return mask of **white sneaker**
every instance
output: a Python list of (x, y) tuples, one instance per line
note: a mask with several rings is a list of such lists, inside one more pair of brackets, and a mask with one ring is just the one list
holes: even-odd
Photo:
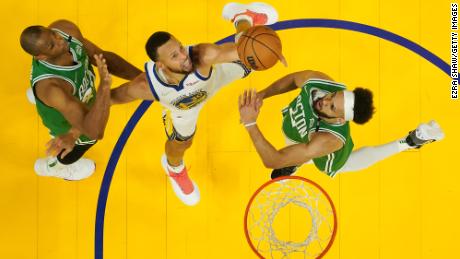
[(33, 90), (30, 86), (26, 91), (26, 96), (28, 101), (32, 104), (36, 104), (35, 97), (33, 91)]
[(432, 120), (428, 123), (422, 123), (414, 130), (410, 132), (405, 141), (412, 147), (419, 148), (425, 144), (430, 143), (434, 141), (442, 140), (445, 136), (444, 132), (436, 121)]
[(189, 206), (195, 205), (199, 202), (200, 198), (200, 193), (197, 185), (188, 176), (186, 167), (179, 173), (172, 172), (169, 168), (166, 155), (164, 153), (161, 158), (161, 163), (163, 168), (168, 176), (174, 191), (177, 197), (185, 204)]
[(66, 180), (79, 180), (87, 178), (93, 174), (95, 170), (95, 163), (91, 160), (82, 158), (72, 164), (68, 165), (61, 164), (55, 157), (51, 158), (47, 158), (37, 159), (34, 166), (35, 172), (40, 176), (48, 176), (62, 178)]
[(249, 4), (231, 3), (226, 4), (223, 9), (222, 14), (224, 19), (229, 21), (234, 22), (238, 21), (242, 19), (249, 20), (251, 21), (253, 26), (262, 25), (270, 25), (276, 23), (278, 20), (278, 14), (275, 8), (265, 3), (259, 2), (254, 2)]

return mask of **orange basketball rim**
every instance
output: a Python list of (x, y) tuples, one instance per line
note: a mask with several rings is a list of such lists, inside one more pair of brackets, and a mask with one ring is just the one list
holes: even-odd
[(261, 258), (322, 258), (328, 251), (332, 245), (336, 235), (337, 227), (337, 221), (336, 210), (331, 198), (323, 188), (313, 181), (297, 176), (286, 176), (269, 181), (259, 187), (250, 199), (246, 208), (244, 219), (245, 236), (252, 250)]

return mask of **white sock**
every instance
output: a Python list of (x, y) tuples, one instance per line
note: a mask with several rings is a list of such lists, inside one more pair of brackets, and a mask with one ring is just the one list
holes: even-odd
[(377, 146), (368, 147), (364, 147), (357, 150), (353, 151), (345, 164), (338, 172), (340, 173), (345, 172), (350, 172), (362, 170), (367, 168), (373, 165), (378, 162), (383, 160), (391, 156), (411, 148), (406, 142), (405, 138), (388, 143)]
[(184, 169), (184, 165), (182, 161), (181, 164), (178, 166), (171, 166), (168, 161), (168, 168), (174, 173), (178, 173), (182, 172), (182, 170)]

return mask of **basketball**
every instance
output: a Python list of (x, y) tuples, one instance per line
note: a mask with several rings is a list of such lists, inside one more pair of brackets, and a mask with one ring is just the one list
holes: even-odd
[(282, 59), (282, 46), (280, 38), (274, 30), (266, 26), (255, 26), (245, 31), (240, 37), (237, 43), (237, 49), (240, 60), (248, 67), (254, 70), (265, 70), (270, 68), (276, 64), (278, 60)]

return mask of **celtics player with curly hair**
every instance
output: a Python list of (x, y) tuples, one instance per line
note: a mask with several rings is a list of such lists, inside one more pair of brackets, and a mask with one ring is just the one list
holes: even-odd
[[(25, 28), (20, 37), (20, 43), (25, 52), (33, 56), (30, 83), (37, 110), (43, 122), (54, 138), (49, 142), (47, 153), (52, 156), (37, 160), (34, 167), (37, 174), (41, 176), (51, 176), (63, 178), (69, 180), (78, 180), (89, 177), (94, 171), (95, 163), (88, 159), (81, 158), (86, 151), (95, 144), (98, 139), (102, 139), (109, 115), (111, 78), (109, 72), (115, 75), (128, 80), (135, 78), (141, 71), (114, 53), (103, 50), (84, 37), (77, 26), (70, 21), (58, 20), (47, 27), (41, 26), (32, 26)], [(102, 78), (97, 92), (94, 85), (95, 75), (91, 65), (96, 65)]]
[[(383, 145), (361, 148), (353, 151), (353, 141), (351, 136), (349, 122), (352, 121), (358, 124), (364, 124), (370, 120), (374, 112), (373, 97), (371, 90), (361, 88), (357, 88), (352, 91), (347, 90), (345, 85), (335, 82), (326, 74), (316, 71), (307, 70), (290, 74), (276, 81), (262, 91), (246, 90), (239, 98), (239, 108), (241, 121), (246, 128), (265, 166), (274, 169), (271, 175), (272, 179), (293, 174), (300, 165), (307, 163), (312, 163), (321, 171), (332, 177), (342, 172), (358, 171), (366, 168), (390, 156), (411, 148), (418, 148), (433, 141), (443, 139), (444, 135), (443, 131), (435, 121), (420, 124), (417, 128), (404, 137)], [(276, 95), (291, 91), (300, 88), (300, 94), (282, 111), (283, 119), (282, 129), (288, 146), (279, 150), (273, 147), (265, 138), (259, 129), (256, 121), (264, 99)]]

